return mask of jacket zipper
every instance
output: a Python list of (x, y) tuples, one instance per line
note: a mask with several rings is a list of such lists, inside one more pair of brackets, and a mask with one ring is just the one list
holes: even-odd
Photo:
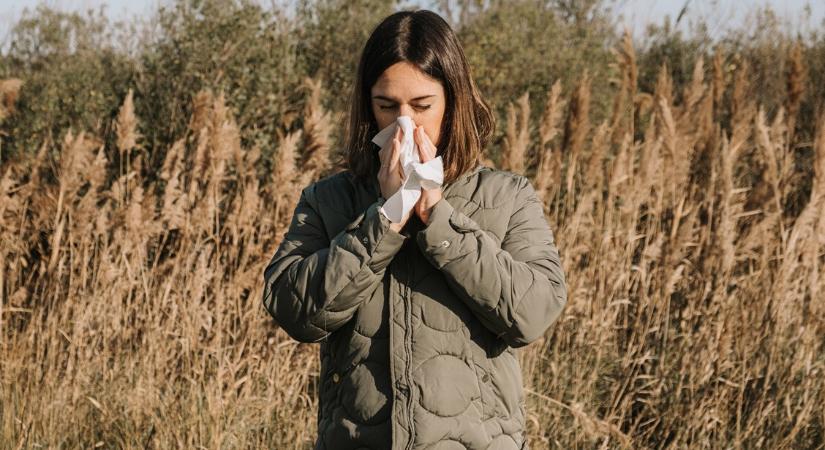
[(407, 364), (405, 370), (407, 390), (407, 404), (408, 410), (407, 412), (408, 426), (410, 433), (409, 439), (406, 448), (408, 450), (412, 449), (414, 438), (413, 407), (413, 402), (412, 395), (413, 391), (411, 382), (412, 378), (412, 373), (411, 369), (412, 361), (412, 326), (410, 296), (410, 285), (412, 281), (412, 272), (411, 274), (412, 265), (409, 260), (409, 255), (407, 258), (407, 271), (406, 275), (407, 281), (404, 286), (405, 296), (405, 320), (406, 324), (405, 343), (407, 354)]

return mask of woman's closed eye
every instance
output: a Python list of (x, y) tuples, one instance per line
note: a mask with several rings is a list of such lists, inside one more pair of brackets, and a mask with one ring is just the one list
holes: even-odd
[[(417, 109), (424, 110), (428, 109), (432, 106), (430, 105), (414, 105), (413, 107)], [(397, 108), (398, 105), (386, 106), (381, 105), (380, 108), (384, 110)]]

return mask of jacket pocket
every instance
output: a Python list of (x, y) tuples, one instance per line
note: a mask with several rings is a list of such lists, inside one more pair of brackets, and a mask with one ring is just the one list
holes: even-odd
[(334, 368), (334, 364), (330, 355), (326, 342), (322, 342), (320, 353), (320, 372), (318, 406), (318, 419), (320, 423), (322, 418), (329, 415), (330, 408), (334, 400), (334, 391), (331, 386), (331, 374)]
[(340, 329), (333, 333), (335, 341), (329, 348), (329, 363), (328, 380), (333, 391), (337, 391), (343, 380), (358, 363), (359, 352), (353, 351), (349, 344), (351, 341), (353, 331), (352, 328), (354, 324), (351, 322)]
[(498, 415), (497, 410), (499, 409), (496, 391), (493, 381), (493, 368), (488, 357), (488, 340), (483, 337), (479, 340), (472, 340), (470, 344), (472, 347), (472, 354), (476, 376), (479, 387), (482, 412), (482, 417), (486, 419)]
[(500, 356), (491, 361), (496, 372), (496, 382), (500, 387), (499, 394), (506, 416), (523, 415), (523, 409), (525, 400), (524, 395), (523, 376), (519, 359), (513, 348), (508, 347)]

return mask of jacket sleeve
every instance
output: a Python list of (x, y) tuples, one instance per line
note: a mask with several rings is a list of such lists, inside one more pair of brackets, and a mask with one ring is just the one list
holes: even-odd
[(379, 283), (386, 268), (407, 237), (390, 229), (390, 221), (378, 211), (384, 200), (380, 198), (330, 241), (325, 231), (315, 197), (315, 184), (303, 190), (284, 238), (264, 272), (263, 304), (274, 320), (294, 339), (301, 342), (318, 342), (342, 326), (351, 319), (361, 303), (370, 296)]
[(443, 198), (433, 206), (428, 226), (417, 233), (416, 239), (419, 246), (430, 262), (444, 274), (451, 289), (464, 301), (485, 327), (501, 338), (511, 347), (521, 347), (539, 338), (559, 316), (567, 301), (567, 290), (565, 277), (552, 232), (545, 218), (542, 205), (528, 179), (521, 177), (508, 227), (500, 247), (495, 240), (474, 221), (455, 208)]

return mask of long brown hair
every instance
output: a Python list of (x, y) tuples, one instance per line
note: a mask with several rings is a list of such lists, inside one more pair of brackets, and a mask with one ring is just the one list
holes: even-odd
[(488, 105), (481, 96), (472, 78), (464, 52), (454, 32), (443, 18), (430, 10), (399, 11), (387, 17), (373, 30), (362, 52), (351, 96), (349, 122), (346, 134), (346, 165), (355, 176), (363, 180), (376, 176), (380, 163), (377, 146), (371, 140), (378, 130), (371, 104), (371, 88), (386, 69), (396, 63), (404, 61), (411, 63), (424, 73), (442, 83), (445, 93), (446, 107), (441, 127), (437, 154), (442, 156), (444, 167), (444, 182), (449, 183), (478, 164), (482, 150), (487, 144), (495, 129), (495, 119)]

